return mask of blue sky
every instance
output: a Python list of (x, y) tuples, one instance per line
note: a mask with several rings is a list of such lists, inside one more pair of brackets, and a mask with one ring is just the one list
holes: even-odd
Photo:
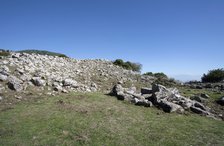
[(155, 72), (163, 72), (173, 77), (184, 80), (191, 79), (198, 79), (204, 73), (211, 69), (224, 67), (224, 0), (0, 0), (0, 48), (13, 50), (30, 49), (40, 49), (64, 53), (72, 57), (80, 59), (85, 58), (103, 58), (111, 60), (119, 58), (143, 64), (143, 68), (142, 72), (150, 71)]

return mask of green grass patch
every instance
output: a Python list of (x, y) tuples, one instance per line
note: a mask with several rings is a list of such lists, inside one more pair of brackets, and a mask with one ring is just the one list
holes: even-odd
[(24, 101), (17, 104), (11, 109), (0, 112), (0, 145), (20, 145), (24, 146), (37, 145), (59, 146), (64, 145), (97, 145), (119, 146), (134, 145), (138, 146), (151, 145), (183, 146), (192, 145), (200, 146), (209, 145), (224, 145), (224, 124), (222, 121), (218, 121), (208, 118), (195, 115), (190, 115), (170, 114), (164, 113), (155, 108), (147, 108), (135, 106), (125, 102), (119, 101), (114, 97), (103, 95), (99, 93), (86, 94), (76, 93), (71, 93), (53, 97), (46, 97), (31, 101)]

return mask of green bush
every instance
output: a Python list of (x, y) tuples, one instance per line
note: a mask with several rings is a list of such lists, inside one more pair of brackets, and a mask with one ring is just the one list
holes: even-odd
[(20, 50), (22, 51), (18, 51), (16, 52), (22, 53), (35, 54), (44, 55), (55, 56), (69, 58), (64, 54), (58, 53), (42, 50)]
[(166, 78), (167, 79), (168, 78), (167, 75), (161, 72), (159, 73), (154, 73), (154, 76), (158, 78)]
[(125, 69), (134, 71), (139, 72), (141, 71), (142, 67), (142, 65), (138, 63), (134, 63), (129, 61), (125, 62), (121, 59), (118, 59), (114, 61), (113, 64), (116, 65), (123, 67)]
[(223, 68), (221, 69), (217, 69), (211, 70), (206, 74), (203, 75), (201, 79), (203, 83), (204, 82), (209, 82), (213, 83), (216, 82), (220, 82), (224, 80), (224, 69)]
[(154, 76), (155, 75), (151, 72), (147, 72), (142, 75)]
[(157, 78), (166, 79), (168, 79), (168, 76), (165, 74), (161, 72), (157, 73), (147, 72), (142, 75), (144, 75), (153, 76)]
[(10, 52), (8, 50), (0, 49), (0, 56), (9, 56), (10, 54)]

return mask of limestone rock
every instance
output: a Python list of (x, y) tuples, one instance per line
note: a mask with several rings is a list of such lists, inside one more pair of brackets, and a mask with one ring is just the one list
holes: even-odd
[(165, 100), (163, 98), (159, 103), (160, 106), (164, 111), (169, 113), (172, 112), (178, 111), (179, 112), (183, 112), (184, 110), (181, 106), (173, 103)]
[(0, 81), (6, 81), (8, 77), (8, 76), (1, 74), (0, 75)]
[(23, 82), (14, 76), (10, 76), (9, 78), (8, 87), (12, 90), (19, 91), (23, 90)]
[(63, 80), (63, 85), (66, 86), (70, 86), (76, 88), (79, 86), (77, 82), (77, 81), (70, 79), (67, 79)]
[(45, 86), (45, 80), (41, 79), (41, 77), (33, 77), (31, 80), (32, 83), (36, 86)]
[(145, 88), (141, 88), (141, 94), (152, 94), (153, 93), (151, 88), (149, 88), (143, 87)]

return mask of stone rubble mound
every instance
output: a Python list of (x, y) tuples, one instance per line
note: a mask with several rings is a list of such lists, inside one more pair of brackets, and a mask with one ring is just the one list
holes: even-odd
[(154, 106), (159, 108), (163, 110), (165, 112), (171, 113), (172, 112), (184, 113), (186, 111), (191, 111), (197, 114), (200, 114), (206, 116), (215, 118), (215, 114), (214, 116), (210, 111), (210, 109), (201, 103), (197, 101), (193, 100), (190, 99), (180, 95), (178, 89), (174, 88), (169, 88), (169, 89), (164, 86), (158, 84), (154, 84), (153, 83), (152, 88), (141, 88), (141, 93), (137, 93), (135, 88), (133, 87), (129, 89), (130, 88), (123, 88), (121, 84), (118, 84), (113, 87), (111, 94), (115, 96), (120, 100), (125, 100), (137, 105), (148, 107)]
[[(134, 72), (129, 70), (125, 70), (118, 66), (113, 65), (112, 61), (103, 60), (99, 59), (93, 60), (78, 60), (70, 58), (65, 58), (54, 56), (43, 55), (22, 53), (16, 53), (12, 52), (10, 57), (0, 58), (0, 87), (4, 87), (4, 89), (8, 89), (13, 90), (18, 92), (26, 90), (30, 88), (38, 87), (39, 89), (65, 93), (69, 91), (88, 92), (93, 92), (105, 90), (105, 87), (107, 90), (111, 89), (112, 81), (116, 83), (116, 82), (120, 80), (133, 82), (134, 83), (138, 81), (141, 77), (140, 73)], [(2, 89), (0, 92), (4, 92)]]

